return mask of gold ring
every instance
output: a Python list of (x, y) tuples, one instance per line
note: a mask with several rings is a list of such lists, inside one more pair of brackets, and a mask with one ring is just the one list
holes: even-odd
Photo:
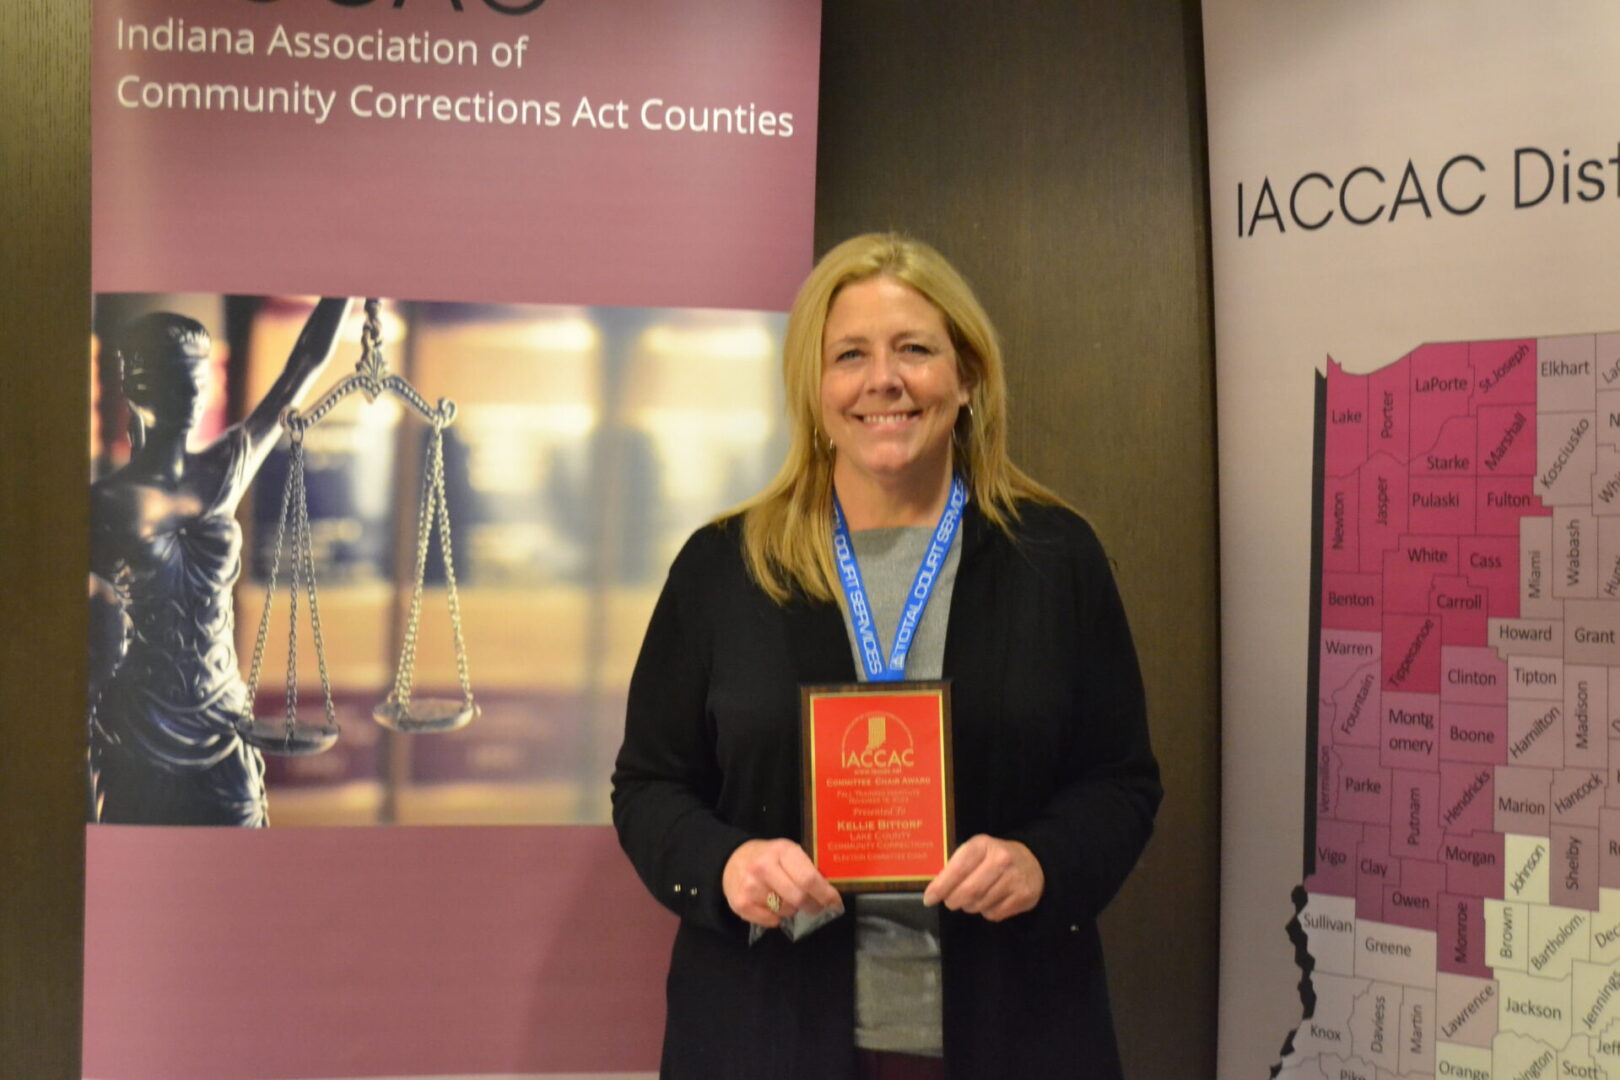
[(780, 912), (782, 902), (780, 897), (775, 891), (768, 891), (765, 897), (765, 905), (769, 911), (775, 914)]

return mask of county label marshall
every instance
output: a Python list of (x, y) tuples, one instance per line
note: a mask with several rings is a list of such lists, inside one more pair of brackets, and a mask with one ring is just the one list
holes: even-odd
[(1414, 1077), (1513, 1078), (1620, 1077), (1620, 332), (1425, 345), (1371, 373), (1352, 376), (1330, 359), (1318, 394), (1318, 516), (1312, 576), (1321, 614), (1312, 629), (1314, 698), (1308, 738), (1308, 852), (1295, 926), (1306, 953), (1302, 1024), (1287, 1037), (1276, 1074), (1283, 1078)]

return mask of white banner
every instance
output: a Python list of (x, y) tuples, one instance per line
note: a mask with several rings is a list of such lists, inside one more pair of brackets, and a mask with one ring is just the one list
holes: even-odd
[(1620, 6), (1608, 2), (1444, 3), (1209, 0), (1205, 5), (1220, 447), (1224, 721), (1220, 1077), (1293, 1078), (1620, 1076), (1620, 855), (1620, 743), (1607, 740), (1620, 706), (1620, 479), (1620, 358)]

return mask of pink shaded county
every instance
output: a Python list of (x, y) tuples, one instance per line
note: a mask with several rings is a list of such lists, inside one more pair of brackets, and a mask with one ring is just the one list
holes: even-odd
[(1411, 409), (1410, 362), (1407, 356), (1398, 361), (1367, 376), (1369, 420), (1368, 441), (1369, 457), (1384, 454), (1403, 467), (1410, 455)]
[(1519, 521), (1525, 517), (1551, 516), (1551, 508), (1543, 505), (1539, 497), (1533, 490), (1533, 477), (1493, 477), (1483, 476), (1478, 479), (1475, 493), (1477, 513), (1475, 533), (1479, 535), (1519, 537)]
[(1420, 929), (1436, 930), (1436, 918), (1439, 895), (1445, 884), (1445, 868), (1437, 862), (1415, 859), (1402, 859), (1400, 884), (1386, 886), (1384, 904), (1385, 922)]
[(1355, 896), (1356, 865), (1363, 827), (1359, 824), (1319, 818), (1316, 823), (1316, 841), (1314, 849), (1315, 871), (1306, 881), (1306, 889), (1313, 894), (1326, 894), (1348, 897)]
[(1339, 366), (1331, 363), (1327, 383), (1327, 415), (1324, 462), (1326, 476), (1346, 476), (1361, 466), (1368, 456), (1367, 436), (1368, 424), (1367, 383), (1364, 378), (1345, 375)]
[(1391, 833), (1391, 854), (1399, 858), (1432, 860), (1437, 858), (1442, 837), (1439, 819), (1439, 774), (1433, 771), (1393, 770), (1390, 779)]
[(1598, 910), (1601, 872), (1600, 829), (1596, 827), (1583, 827), (1554, 824), (1551, 829), (1550, 843), (1552, 863), (1550, 901), (1555, 905), (1591, 911)]
[(1472, 477), (1455, 478), (1412, 476), (1409, 482), (1409, 532), (1458, 535), (1473, 533), (1475, 529), (1476, 483)]
[(1346, 476), (1329, 476), (1324, 478), (1323, 505), (1323, 532), (1324, 538), (1323, 569), (1331, 571), (1355, 573), (1360, 569), (1360, 560), (1358, 495), (1360, 487), (1359, 476), (1353, 472)]
[(1600, 390), (1620, 388), (1620, 333), (1597, 334), (1595, 340), (1596, 370), (1598, 374), (1598, 386)]
[(1331, 696), (1320, 711), (1324, 721), (1322, 735), (1323, 741), (1335, 744), (1375, 747), (1379, 743), (1381, 710), (1380, 672), (1377, 659), (1373, 659), (1352, 673), (1332, 691)]
[[(1508, 759), (1512, 764), (1550, 768), (1563, 766), (1564, 713), (1562, 700), (1510, 698), (1508, 702)], [(1515, 665), (1526, 665), (1526, 660), (1516, 658)]]
[(1597, 827), (1599, 823), (1599, 812), (1603, 806), (1605, 794), (1605, 769), (1568, 768), (1555, 770), (1550, 789), (1554, 824)]
[(1484, 645), (1487, 640), (1487, 609), (1488, 595), (1485, 589), (1470, 584), (1462, 577), (1436, 575), (1433, 581), (1430, 596), (1430, 610), (1442, 617), (1444, 643), (1448, 645)]
[(1343, 742), (1358, 745), (1376, 745), (1378, 735), (1379, 679), (1378, 657), (1381, 637), (1375, 632), (1328, 629), (1322, 631), (1319, 670), (1321, 698), (1318, 711), (1320, 744), (1327, 745)]
[(1359, 683), (1358, 673), (1370, 664), (1375, 663), (1379, 655), (1381, 640), (1379, 633), (1334, 629), (1324, 629), (1321, 635), (1321, 654), (1319, 662), (1320, 684), (1326, 694), (1354, 681)]
[(1495, 771), (1496, 799), (1493, 832), (1547, 837), (1550, 828), (1549, 793), (1552, 769), (1521, 766), (1498, 766)]
[(1337, 763), (1331, 800), (1331, 815), (1340, 820), (1387, 826), (1390, 821), (1391, 772), (1380, 764), (1376, 748), (1335, 747), (1330, 753)]
[(1444, 646), (1442, 650), (1442, 699), (1448, 703), (1469, 703), (1500, 706), (1505, 703), (1507, 682), (1507, 665), (1494, 648), (1483, 647)]
[[(1620, 809), (1620, 738), (1611, 737), (1608, 741), (1610, 766), (1606, 775), (1607, 782), (1605, 792), (1605, 807)], [(1610, 701), (1620, 700), (1616, 695), (1616, 683), (1620, 678), (1620, 669), (1611, 669)], [(1612, 736), (1619, 724), (1614, 720), (1610, 720), (1610, 731)]]
[(1477, 428), (1478, 473), (1483, 476), (1533, 476), (1536, 466), (1536, 416), (1533, 405), (1484, 406), (1478, 411)]
[(1609, 709), (1610, 668), (1571, 665), (1565, 668), (1564, 707), (1567, 720), (1564, 726), (1564, 763), (1571, 768), (1591, 767), (1601, 771), (1607, 767), (1609, 750), (1606, 727), (1611, 724)]
[(1456, 537), (1444, 536), (1432, 537), (1410, 536), (1402, 538), (1398, 550), (1400, 557), (1409, 565), (1432, 573), (1453, 574), (1458, 573), (1458, 541)]
[(1339, 758), (1330, 742), (1321, 741), (1317, 748), (1316, 775), (1315, 813), (1318, 818), (1331, 817), (1335, 812), (1339, 788), (1341, 767)]
[(1534, 340), (1504, 340), (1469, 343), (1469, 359), (1475, 375), (1475, 403), (1480, 406), (1512, 403), (1533, 405), (1536, 401), (1536, 345)]
[(1494, 822), (1494, 767), (1484, 764), (1441, 763), (1440, 771), (1441, 824), (1448, 835), (1460, 833), (1490, 833)]
[(1604, 888), (1620, 888), (1620, 809), (1605, 808), (1600, 813), (1601, 870), (1600, 885)]
[(1410, 471), (1413, 475), (1438, 476), (1454, 476), (1473, 475), (1477, 470), (1477, 421), (1472, 417), (1456, 417), (1444, 423), (1435, 442), (1430, 446), (1422, 448), (1412, 458)]
[(1491, 765), (1505, 764), (1506, 760), (1507, 709), (1505, 704), (1494, 706), (1460, 702), (1443, 702), (1441, 708), (1441, 733), (1439, 751), (1441, 761), (1470, 762)]
[(1384, 921), (1384, 900), (1386, 887), (1398, 884), (1400, 880), (1400, 861), (1391, 857), (1389, 850), (1389, 831), (1388, 827), (1368, 825), (1364, 830), (1360, 853), (1357, 863), (1356, 908), (1358, 918)]
[(1360, 545), (1361, 569), (1365, 572), (1383, 572), (1383, 553), (1395, 549), (1408, 527), (1409, 479), (1404, 465), (1383, 454), (1373, 457), (1360, 472)]
[(1438, 913), (1436, 966), (1440, 972), (1490, 979), (1492, 973), (1484, 958), (1485, 925), (1483, 900), (1476, 896), (1460, 896), (1448, 892), (1440, 894), (1438, 901)]
[[(1608, 517), (1620, 514), (1620, 449), (1607, 445), (1598, 445), (1595, 456), (1595, 472), (1592, 478), (1593, 508), (1595, 513)], [(1609, 411), (1599, 410), (1599, 423), (1620, 424), (1620, 409)]]
[(1473, 388), (1473, 373), (1468, 361), (1468, 347), (1464, 342), (1423, 345), (1410, 355), (1411, 375), (1411, 446), (1414, 459), (1435, 444), (1445, 423), (1455, 417), (1469, 415)]
[(1459, 543), (1459, 560), (1468, 582), (1488, 590), (1487, 616), (1497, 618), (1518, 618), (1520, 611), (1519, 586), (1519, 544), (1516, 535), (1512, 538), (1502, 537), (1465, 537)]
[(1380, 763), (1386, 767), (1431, 770), (1435, 768), (1438, 757), (1439, 697), (1435, 694), (1394, 693), (1386, 691), (1382, 697), (1380, 743)]
[(1437, 617), (1422, 615), (1388, 614), (1383, 619), (1384, 645), (1381, 660), (1385, 690), (1438, 695), (1440, 687), (1441, 630)]
[(1447, 871), (1446, 891), (1462, 895), (1484, 898), (1501, 899), (1504, 894), (1503, 872), (1505, 840), (1502, 834), (1487, 830), (1464, 836), (1448, 834), (1442, 849), (1442, 861)]
[(1380, 576), (1375, 574), (1348, 574), (1323, 572), (1322, 577), (1322, 628), (1376, 631), (1382, 630), (1383, 586)]
[(1456, 542), (1454, 538), (1440, 537), (1428, 542), (1420, 538), (1406, 537), (1395, 551), (1386, 552), (1384, 562), (1384, 611), (1411, 614), (1425, 614), (1431, 611), (1430, 594), (1435, 574), (1452, 574), (1456, 565)]

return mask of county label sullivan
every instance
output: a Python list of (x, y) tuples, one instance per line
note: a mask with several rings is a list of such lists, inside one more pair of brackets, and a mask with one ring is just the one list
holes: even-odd
[(1330, 359), (1317, 387), (1312, 643), (1306, 790), (1308, 851), (1290, 932), (1302, 970), (1302, 1023), (1287, 1036), (1272, 1075), (1291, 1080), (1620, 1078), (1620, 331), (1527, 339), (1425, 345), (1371, 373), (1352, 376)]

